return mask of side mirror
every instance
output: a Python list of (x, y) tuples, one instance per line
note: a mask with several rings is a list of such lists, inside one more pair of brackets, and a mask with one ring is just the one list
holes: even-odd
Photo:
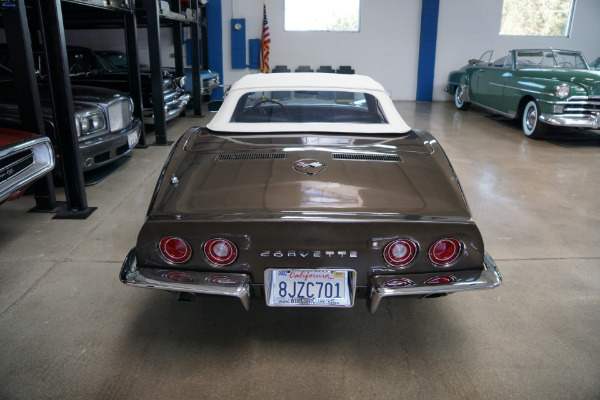
[(223, 103), (223, 100), (213, 100), (208, 102), (208, 110), (211, 112), (217, 112), (220, 108)]

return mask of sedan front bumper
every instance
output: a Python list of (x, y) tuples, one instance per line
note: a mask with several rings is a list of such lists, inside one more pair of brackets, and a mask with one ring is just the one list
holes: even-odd
[[(120, 277), (121, 282), (127, 285), (141, 287), (159, 289), (175, 292), (186, 292), (200, 294), (231, 296), (239, 298), (245, 309), (249, 311), (251, 292), (251, 278), (248, 274), (212, 272), (199, 272), (187, 270), (181, 270), (150, 268), (137, 268), (135, 247), (128, 254), (121, 268)], [(484, 260), (484, 270), (474, 275), (472, 271), (466, 271), (447, 274), (381, 275), (371, 277), (368, 293), (369, 309), (371, 313), (375, 313), (383, 298), (395, 296), (408, 296), (431, 297), (460, 291), (480, 289), (489, 289), (499, 286), (502, 281), (498, 268), (489, 254), (485, 253)], [(441, 275), (452, 278), (452, 282), (431, 284), (432, 279), (439, 278)], [(396, 280), (401, 280), (409, 283), (401, 287), (389, 287), (388, 282)]]
[[(93, 138), (79, 142), (79, 148), (83, 164), (82, 166), (84, 172), (103, 166), (117, 160), (131, 151), (135, 146), (139, 140), (141, 132), (141, 124), (139, 119), (134, 119), (130, 125), (121, 131), (112, 133), (108, 133), (102, 136)], [(129, 140), (135, 136), (135, 143)]]
[[(185, 110), (187, 105), (192, 97), (188, 94), (182, 94), (177, 97), (174, 97), (165, 103), (164, 110), (165, 120), (168, 122), (182, 114)], [(146, 124), (154, 124), (154, 108), (144, 108), (143, 113), (143, 122)]]
[(600, 129), (600, 113), (596, 115), (582, 114), (542, 114), (539, 119), (543, 122), (549, 125), (575, 128)]

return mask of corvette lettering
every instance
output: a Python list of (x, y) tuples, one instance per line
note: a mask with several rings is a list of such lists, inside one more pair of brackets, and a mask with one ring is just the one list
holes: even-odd
[(349, 251), (341, 250), (335, 251), (331, 250), (327, 251), (298, 251), (294, 250), (282, 251), (279, 250), (275, 251), (266, 250), (261, 252), (260, 256), (264, 258), (268, 258), (272, 257), (279, 258), (293, 258), (297, 257), (302, 258), (332, 258), (336, 257), (345, 258), (358, 258), (358, 251)]

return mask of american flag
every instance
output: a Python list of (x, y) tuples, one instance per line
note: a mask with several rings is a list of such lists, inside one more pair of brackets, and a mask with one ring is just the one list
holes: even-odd
[(260, 71), (264, 73), (270, 73), (269, 59), (270, 51), (270, 44), (271, 40), (270, 37), (268, 21), (267, 16), (266, 3), (263, 3), (263, 27), (261, 41), (261, 64)]

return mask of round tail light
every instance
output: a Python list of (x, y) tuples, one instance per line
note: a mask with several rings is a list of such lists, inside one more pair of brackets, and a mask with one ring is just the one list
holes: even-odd
[(409, 279), (405, 278), (399, 278), (395, 279), (389, 280), (383, 283), (382, 286), (388, 288), (393, 288), (409, 286), (414, 286), (414, 282)]
[(175, 237), (165, 237), (160, 241), (159, 245), (159, 249), (164, 258), (173, 263), (183, 263), (189, 260), (191, 256), (191, 248), (189, 244), (181, 238)]
[(236, 260), (238, 253), (237, 247), (229, 240), (220, 238), (215, 238), (207, 241), (203, 247), (205, 255), (211, 263), (217, 266), (225, 266), (231, 264)]
[(384, 260), (390, 265), (394, 267), (402, 267), (406, 266), (414, 260), (418, 251), (418, 247), (415, 241), (407, 239), (403, 239), (390, 242), (384, 247), (383, 254)]
[(449, 276), (439, 276), (433, 277), (429, 279), (424, 282), (425, 285), (434, 285), (447, 284), (452, 283), (456, 281), (456, 278), (453, 276), (447, 275)]
[(461, 254), (462, 250), (462, 244), (459, 240), (452, 238), (445, 238), (434, 243), (430, 248), (428, 253), (431, 261), (438, 266), (448, 266), (455, 262)]
[(240, 284), (239, 281), (231, 277), (225, 276), (212, 276), (209, 278), (209, 282), (216, 285), (225, 286), (237, 286)]
[(183, 271), (171, 271), (162, 276), (166, 278), (173, 281), (182, 282), (196, 282), (195, 278), (189, 274)]

